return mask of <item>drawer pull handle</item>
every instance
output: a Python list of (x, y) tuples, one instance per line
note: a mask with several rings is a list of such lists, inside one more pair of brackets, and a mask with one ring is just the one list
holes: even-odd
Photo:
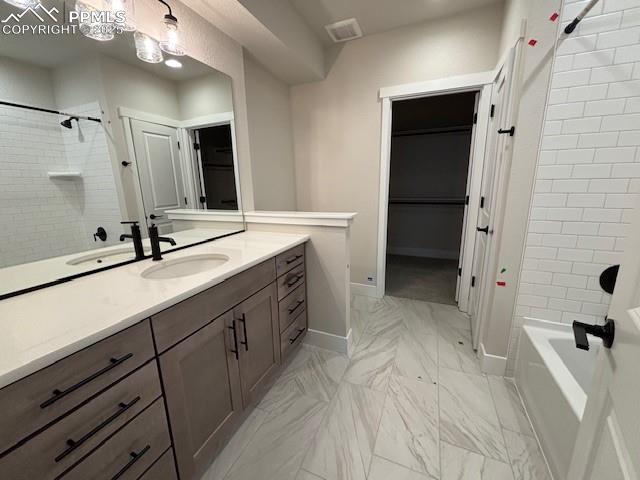
[(78, 448), (97, 433), (119, 417), (141, 400), (141, 396), (138, 396), (128, 403), (119, 403), (118, 410), (90, 431), (84, 435), (78, 440), (68, 439), (67, 442), (68, 448), (55, 458), (55, 462), (59, 462)]
[(291, 308), (288, 309), (289, 314), (291, 314), (295, 311), (302, 305), (304, 304), (304, 299), (300, 299), (302, 300), (298, 300), (295, 306)]
[(233, 331), (234, 349), (229, 350), (231, 351), (231, 352), (235, 354), (235, 357), (237, 361), (239, 358), (238, 343), (236, 326), (235, 319), (232, 322), (232, 326), (226, 327)]
[(287, 266), (288, 265), (294, 262), (303, 257), (302, 253), (288, 258), (286, 261)]
[(115, 368), (123, 363), (127, 360), (133, 357), (133, 353), (129, 353), (119, 358), (111, 358), (109, 365), (96, 372), (72, 386), (64, 390), (55, 389), (53, 392), (53, 396), (41, 404), (39, 408), (44, 409), (48, 407), (71, 393), (75, 391), (99, 377)]
[(297, 274), (293, 279), (286, 283), (287, 287), (291, 287), (296, 284), (299, 280), (303, 278), (305, 276), (302, 274)]
[(289, 340), (291, 344), (295, 343), (298, 338), (305, 332), (305, 328), (301, 328), (303, 329), (298, 329), (298, 333), (297, 334), (294, 338), (290, 338)]
[(110, 479), (112, 480), (116, 480), (122, 477), (126, 472), (130, 468), (143, 456), (151, 449), (151, 445), (146, 445), (143, 449), (138, 452), (131, 452), (130, 455), (131, 458), (127, 464)]
[(245, 346), (245, 351), (248, 351), (248, 340), (246, 322), (246, 318), (244, 313), (243, 313), (241, 318), (237, 320), (243, 324), (244, 337), (244, 341), (240, 341), (241, 344)]

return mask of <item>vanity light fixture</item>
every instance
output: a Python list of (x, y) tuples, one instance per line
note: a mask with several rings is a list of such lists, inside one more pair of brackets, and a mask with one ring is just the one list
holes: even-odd
[(38, 4), (38, 0), (3, 0), (8, 4), (24, 10), (28, 8), (33, 8)]
[(141, 60), (148, 63), (159, 63), (163, 61), (163, 55), (157, 41), (142, 32), (136, 31), (134, 34), (134, 38), (137, 57)]
[(168, 8), (168, 14), (164, 15), (163, 22), (164, 28), (160, 42), (160, 48), (167, 53), (176, 56), (182, 56), (186, 54), (183, 46), (181, 43), (180, 35), (177, 18), (172, 14), (172, 10), (169, 4), (163, 0), (157, 0)]
[(123, 30), (131, 32), (136, 31), (135, 12), (135, 0), (104, 0), (105, 9), (115, 14), (118, 12), (124, 12), (125, 16), (124, 22), (119, 24)]
[(168, 59), (164, 62), (166, 66), (176, 69), (182, 68), (182, 64), (179, 60), (171, 58), (172, 59)]
[[(82, 34), (89, 38), (99, 41), (108, 41), (113, 39), (114, 35), (113, 31), (100, 22), (91, 22), (92, 12), (94, 13), (93, 17), (98, 18), (98, 10), (92, 6), (79, 0), (77, 0), (75, 7), (76, 11), (80, 14), (79, 21), (79, 28)], [(84, 11), (86, 15), (82, 15)], [(85, 21), (81, 19), (85, 17)]]

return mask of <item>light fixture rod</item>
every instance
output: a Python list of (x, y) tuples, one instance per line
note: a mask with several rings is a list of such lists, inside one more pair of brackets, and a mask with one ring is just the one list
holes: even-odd
[(8, 106), (18, 108), (56, 114), (95, 122), (102, 123), (102, 119), (93, 117), (79, 115), (72, 113), (68, 113), (60, 111), (38, 107), (8, 102), (4, 101), (0, 101), (0, 105)]
[(173, 20), (177, 21), (177, 18), (172, 14), (172, 10), (171, 7), (166, 1), (162, 0), (158, 0), (159, 2), (167, 7), (169, 12), (167, 16), (165, 16), (165, 18), (169, 18)]

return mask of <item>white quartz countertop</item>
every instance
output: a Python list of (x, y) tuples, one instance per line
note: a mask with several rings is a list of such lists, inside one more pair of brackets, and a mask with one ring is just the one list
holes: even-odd
[(142, 271), (161, 262), (145, 260), (95, 274), (41, 290), (0, 301), (0, 388), (9, 384), (130, 326), (162, 310), (223, 281), (236, 274), (308, 240), (309, 235), (248, 231), (176, 252), (163, 254), (164, 261), (195, 255), (216, 253), (228, 256), (230, 260), (216, 269), (184, 277), (165, 280), (144, 279), (141, 275)]

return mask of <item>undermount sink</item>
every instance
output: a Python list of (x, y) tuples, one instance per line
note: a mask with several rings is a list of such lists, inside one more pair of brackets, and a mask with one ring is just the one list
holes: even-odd
[[(125, 247), (106, 251), (98, 252), (94, 252), (90, 254), (80, 256), (73, 258), (67, 262), (68, 265), (77, 266), (83, 266), (87, 264), (98, 264), (106, 262), (120, 262), (135, 259), (134, 247)], [(149, 254), (151, 250), (145, 249), (145, 254)]]
[(220, 254), (203, 254), (199, 255), (194, 255), (171, 260), (164, 261), (157, 265), (152, 266), (144, 270), (141, 274), (142, 277), (148, 279), (165, 279), (178, 278), (192, 275), (215, 269), (223, 265), (229, 260), (228, 256)]

